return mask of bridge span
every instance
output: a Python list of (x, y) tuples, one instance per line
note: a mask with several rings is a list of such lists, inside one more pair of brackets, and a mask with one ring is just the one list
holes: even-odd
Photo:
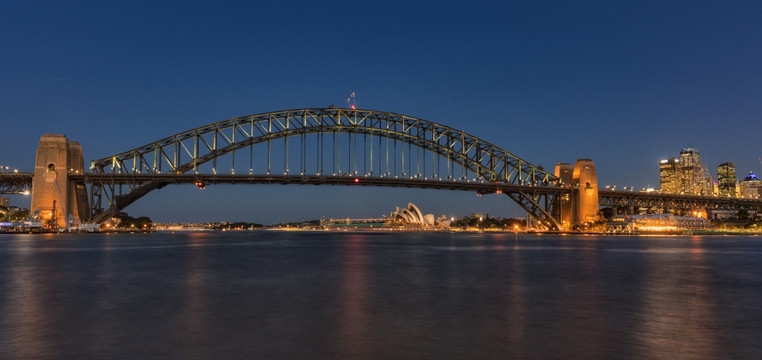
[(25, 173), (0, 173), (0, 194), (30, 194), (32, 189), (33, 173)]
[[(220, 184), (252, 184), (364, 186), (414, 188), (473, 192), (480, 195), (508, 193), (552, 192), (556, 198), (564, 194), (571, 195), (577, 190), (569, 186), (559, 186), (538, 188), (534, 186), (489, 183), (484, 181), (465, 182), (428, 179), (410, 179), (344, 176), (274, 175), (198, 174), (106, 174), (89, 172), (80, 174), (69, 174), (69, 179), (77, 183), (87, 184), (98, 183), (107, 183), (117, 186), (128, 186), (133, 183), (158, 182), (161, 187), (172, 184), (193, 184), (197, 186)], [(691, 211), (697, 209), (737, 209), (744, 208), (762, 211), (762, 199), (749, 199), (711, 196), (699, 196), (627, 191), (599, 190), (599, 206), (617, 208), (629, 211), (643, 208), (648, 209), (675, 210)], [(16, 174), (0, 174), (0, 194), (30, 194), (32, 187), (33, 173), (20, 173)]]
[[(550, 228), (563, 228), (595, 216), (599, 205), (625, 207), (658, 205), (679, 208), (702, 206), (762, 206), (762, 202), (712, 198), (700, 199), (616, 191), (598, 191), (594, 168), (590, 171), (592, 178), (581, 179), (576, 168), (572, 177), (570, 165), (566, 174), (553, 174), (524, 160), (494, 144), (442, 124), (399, 114), (369, 110), (343, 109), (331, 107), (277, 111), (230, 119), (191, 129), (121, 153), (92, 161), (88, 172), (84, 167), (81, 146), (60, 135), (45, 134), (40, 141), (34, 173), (11, 179), (0, 175), (0, 190), (17, 191), (33, 187), (32, 207), (49, 218), (56, 215), (73, 214), (84, 222), (102, 222), (152, 191), (170, 184), (296, 184), (401, 187), (472, 191), (480, 194), (503, 193), (534, 217)], [(572, 203), (595, 201), (591, 211)], [(580, 160), (588, 170), (593, 165), (591, 160)]]
[[(357, 178), (350, 176), (329, 177), (323, 176), (281, 175), (231, 175), (221, 174), (141, 175), (85, 173), (81, 174), (70, 174), (69, 178), (77, 182), (86, 183), (101, 182), (125, 185), (136, 182), (158, 181), (163, 184), (195, 184), (199, 182), (205, 185), (216, 184), (265, 184), (288, 185), (337, 185), (394, 187), (436, 189), (474, 192), (481, 195), (506, 192), (539, 191), (532, 186), (493, 184), (483, 182), (454, 182), (420, 179)], [(748, 208), (762, 211), (762, 199), (753, 199), (726, 197), (667, 194), (656, 192), (642, 192), (615, 190), (599, 190), (599, 206), (604, 207), (671, 209), (686, 210), (711, 208), (728, 209)], [(32, 188), (33, 173), (19, 173), (15, 174), (0, 174), (0, 194), (30, 195)], [(552, 187), (538, 190), (565, 194), (572, 193), (574, 189), (567, 187)]]

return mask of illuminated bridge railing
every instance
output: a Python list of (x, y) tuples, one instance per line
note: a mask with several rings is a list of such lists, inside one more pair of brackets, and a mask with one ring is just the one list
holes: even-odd
[(517, 185), (497, 183), (492, 183), (484, 181), (450, 181), (431, 179), (412, 179), (373, 177), (301, 175), (255, 175), (209, 174), (158, 174), (154, 175), (146, 174), (139, 175), (123, 174), (108, 174), (86, 173), (75, 175), (70, 175), (68, 179), (84, 183), (110, 183), (116, 185), (126, 185), (132, 183), (154, 182), (162, 184), (195, 184), (199, 183), (204, 185), (217, 184), (270, 184), (293, 185), (329, 185), (368, 186), (433, 189), (465, 191), (471, 191), (477, 194), (500, 194), (510, 192), (532, 192), (539, 191), (553, 194), (570, 193), (572, 189), (559, 187), (542, 187), (527, 185)]

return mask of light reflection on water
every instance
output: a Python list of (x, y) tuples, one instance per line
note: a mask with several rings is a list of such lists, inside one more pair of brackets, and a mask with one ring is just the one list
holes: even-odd
[(564, 237), (502, 234), (394, 233), (202, 233), (59, 236), (3, 235), (0, 241), (0, 359), (105, 358), (316, 358), (335, 359), (382, 358), (693, 359), (752, 359), (762, 352), (762, 265), (762, 239), (755, 237)]

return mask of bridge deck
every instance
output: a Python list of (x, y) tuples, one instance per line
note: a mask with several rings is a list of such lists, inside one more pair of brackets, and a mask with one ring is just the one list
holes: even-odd
[(22, 194), (28, 191), (31, 191), (33, 179), (33, 173), (0, 173), (0, 194)]
[[(71, 180), (84, 183), (101, 182), (116, 184), (129, 184), (155, 182), (166, 184), (193, 184), (200, 181), (206, 184), (289, 184), (318, 185), (349, 185), (418, 188), (440, 189), (466, 191), (473, 191), (480, 194), (522, 192), (528, 193), (539, 192), (558, 194), (574, 192), (571, 188), (564, 188), (544, 186), (532, 186), (482, 182), (467, 182), (438, 179), (365, 177), (343, 176), (289, 175), (237, 175), (215, 174), (118, 174), (86, 173), (68, 175)], [(725, 197), (682, 195), (625, 191), (599, 190), (599, 201), (601, 206), (623, 206), (674, 208), (735, 208), (746, 207), (762, 211), (762, 199), (746, 199)], [(20, 194), (32, 189), (33, 173), (2, 173), (0, 177), (0, 194)]]
[(601, 206), (634, 206), (639, 207), (692, 209), (705, 208), (737, 208), (744, 207), (762, 210), (762, 199), (749, 199), (728, 197), (708, 196), (686, 195), (670, 194), (649, 192), (616, 191), (608, 190), (599, 190), (599, 202)]
[(167, 184), (193, 184), (200, 181), (206, 184), (284, 184), (373, 186), (419, 188), (473, 191), (480, 194), (517, 192), (570, 193), (572, 189), (547, 186), (533, 186), (483, 182), (471, 182), (447, 180), (412, 178), (376, 177), (350, 176), (284, 175), (247, 175), (209, 174), (184, 174), (180, 175), (168, 174), (149, 174), (145, 175), (137, 174), (102, 174), (91, 173), (78, 175), (68, 175), (71, 180), (88, 183), (96, 181), (120, 184), (155, 182)]

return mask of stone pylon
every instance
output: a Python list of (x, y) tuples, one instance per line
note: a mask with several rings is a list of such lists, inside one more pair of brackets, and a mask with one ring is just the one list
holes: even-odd
[(598, 194), (597, 174), (595, 168), (594, 162), (589, 159), (580, 159), (575, 162), (573, 173), (573, 184), (577, 191), (574, 199), (573, 214), (573, 220), (574, 224), (592, 223), (598, 220), (599, 203)]
[(62, 134), (44, 134), (41, 138), (37, 151), (32, 192), (31, 207), (32, 214), (39, 210), (39, 219), (46, 225), (59, 228), (67, 226), (67, 220), (71, 217), (75, 219), (75, 224), (87, 220), (90, 213), (86, 189), (83, 184), (76, 184), (68, 180), (68, 174), (81, 174), (84, 170), (84, 161), (81, 147), (78, 142), (71, 142)]
[[(553, 207), (553, 217), (557, 219), (561, 224), (562, 228), (568, 228), (572, 226), (573, 205), (573, 200), (569, 194), (561, 194), (556, 199), (556, 203)], [(556, 184), (565, 187), (571, 187), (573, 183), (573, 168), (571, 164), (567, 163), (558, 163), (554, 170), (554, 176), (560, 179), (560, 184)]]

